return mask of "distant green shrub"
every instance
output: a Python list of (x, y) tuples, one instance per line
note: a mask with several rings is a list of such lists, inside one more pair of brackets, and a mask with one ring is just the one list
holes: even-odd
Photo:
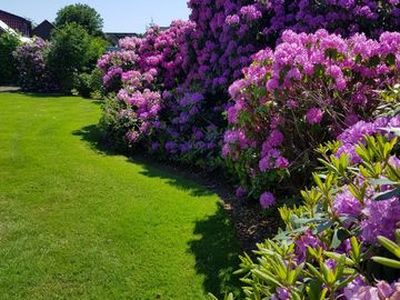
[(49, 66), (51, 70), (56, 76), (61, 85), (63, 92), (69, 93), (74, 88), (74, 84), (76, 81), (76, 76), (81, 73), (86, 71), (90, 59), (89, 54), (91, 38), (84, 28), (79, 25), (74, 23), (70, 23), (59, 29), (54, 31), (51, 41), (51, 49), (48, 57), (49, 61)]
[(75, 79), (74, 88), (78, 94), (85, 98), (102, 99), (104, 94), (102, 86), (102, 73), (99, 69), (95, 69), (90, 73), (82, 73), (78, 75)]
[(87, 67), (91, 70), (95, 68), (97, 64), (98, 59), (105, 53), (110, 44), (108, 41), (100, 37), (92, 37), (91, 36), (90, 41), (89, 49), (87, 54), (88, 58), (88, 63)]
[(16, 69), (16, 65), (15, 60), (13, 56), (13, 53), (20, 44), (20, 41), (17, 36), (9, 33), (4, 32), (0, 36), (0, 69), (1, 67), (0, 76), (0, 84), (15, 84), (18, 79), (18, 73)]

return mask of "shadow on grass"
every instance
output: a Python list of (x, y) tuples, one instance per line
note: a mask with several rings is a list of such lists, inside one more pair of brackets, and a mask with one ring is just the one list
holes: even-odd
[(73, 130), (72, 134), (80, 137), (82, 141), (86, 142), (92, 150), (104, 155), (121, 155), (116, 150), (112, 149), (111, 145), (107, 145), (104, 140), (104, 134), (100, 128), (96, 125), (90, 125), (74, 131)]
[[(204, 289), (206, 293), (210, 292), (215, 295), (220, 296), (226, 292), (233, 292), (239, 295), (239, 279), (232, 273), (239, 267), (239, 261), (238, 256), (240, 252), (239, 244), (233, 226), (227, 213), (224, 208), (222, 203), (218, 203), (218, 207), (215, 214), (204, 219), (196, 222), (195, 226), (194, 233), (198, 238), (194, 239), (188, 243), (188, 251), (194, 255), (196, 262), (196, 272), (204, 276)], [(78, 136), (84, 141), (89, 144), (92, 149), (104, 155), (127, 155), (127, 162), (138, 164), (143, 168), (142, 175), (152, 178), (158, 178), (177, 188), (186, 192), (194, 196), (203, 196), (216, 194), (215, 192), (197, 183), (183, 172), (150, 160), (149, 158), (141, 156), (128, 157), (129, 153), (121, 153), (104, 143), (102, 130), (96, 125), (91, 125), (73, 132), (73, 135)]]
[(125, 155), (128, 162), (139, 165), (144, 169), (140, 173), (145, 176), (152, 178), (158, 178), (177, 188), (178, 189), (189, 193), (193, 196), (204, 196), (211, 195), (214, 193), (200, 185), (197, 184), (191, 180), (189, 174), (185, 174), (170, 167), (159, 163), (151, 159), (151, 158), (140, 155), (131, 156), (128, 149), (125, 151), (121, 151), (113, 148), (113, 145), (107, 144), (104, 140), (104, 135), (100, 128), (96, 125), (90, 125), (73, 132), (73, 135), (80, 136), (82, 140), (88, 143), (93, 150), (104, 155)]
[(175, 187), (178, 189), (186, 192), (193, 196), (197, 197), (213, 195), (214, 193), (206, 188), (194, 182), (190, 178), (185, 178), (185, 174), (181, 172), (175, 170), (167, 166), (163, 166), (156, 162), (151, 161), (147, 158), (141, 157), (134, 157), (129, 159), (132, 163), (139, 164), (145, 169), (139, 173), (143, 175), (152, 178), (158, 178), (163, 181), (166, 181), (170, 185)]
[(232, 273), (238, 269), (239, 263), (239, 247), (233, 227), (228, 216), (221, 203), (219, 203), (217, 212), (206, 219), (196, 222), (194, 233), (201, 238), (189, 241), (190, 252), (195, 256), (197, 273), (205, 275), (204, 284), (205, 291), (210, 292), (217, 296), (222, 296), (226, 293), (233, 292), (235, 295), (240, 293), (238, 276)]
[(60, 93), (47, 93), (31, 92), (27, 92), (11, 87), (10, 88), (4, 87), (0, 87), (0, 95), (1, 93), (8, 94), (15, 94), (32, 97), (33, 98), (38, 98), (46, 100), (52, 98), (57, 98), (66, 97), (67, 95)]

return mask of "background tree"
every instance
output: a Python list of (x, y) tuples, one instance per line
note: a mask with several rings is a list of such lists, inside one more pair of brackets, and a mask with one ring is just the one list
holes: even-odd
[(52, 71), (57, 77), (60, 82), (64, 92), (70, 92), (74, 85), (74, 81), (79, 73), (85, 72), (91, 59), (90, 54), (91, 37), (83, 27), (75, 23), (68, 23), (63, 27), (54, 31), (51, 42), (52, 44), (48, 59), (49, 59), (49, 66)]
[(58, 11), (57, 16), (55, 22), (56, 27), (60, 28), (70, 23), (75, 23), (81, 26), (91, 35), (101, 35), (103, 26), (103, 20), (99, 13), (93, 8), (88, 5), (79, 3), (66, 6)]

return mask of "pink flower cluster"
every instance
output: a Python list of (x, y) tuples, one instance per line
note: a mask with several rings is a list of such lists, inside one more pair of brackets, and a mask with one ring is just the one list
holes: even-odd
[(116, 91), (121, 87), (120, 83), (121, 77), (123, 72), (134, 70), (143, 73), (153, 70), (158, 71), (153, 76), (157, 84), (164, 89), (169, 89), (175, 87), (176, 83), (184, 74), (184, 70), (190, 67), (189, 56), (186, 50), (185, 43), (187, 35), (194, 30), (195, 25), (191, 22), (179, 21), (174, 21), (171, 25), (169, 29), (163, 31), (158, 27), (152, 27), (148, 30), (143, 38), (126, 38), (119, 41), (119, 50), (105, 54), (98, 62), (98, 67), (104, 72), (104, 84), (109, 90)]
[[(184, 70), (188, 65), (188, 55), (185, 51), (184, 42), (187, 34), (195, 28), (192, 22), (174, 21), (169, 29), (163, 31), (157, 27), (153, 27), (148, 30), (143, 38), (126, 38), (119, 41), (120, 50), (105, 54), (98, 62), (98, 66), (104, 73), (103, 82), (107, 90), (117, 92), (117, 99), (125, 104), (117, 107), (123, 111), (130, 111), (131, 127), (126, 134), (128, 140), (133, 143), (144, 137), (148, 138), (154, 130), (161, 127), (160, 113), (163, 106), (163, 94), (174, 86), (185, 74)], [(125, 120), (127, 114), (118, 114)]]
[[(244, 77), (231, 85), (229, 89), (233, 102), (227, 110), (229, 128), (225, 134), (223, 155), (231, 160), (242, 172), (239, 176), (242, 182), (250, 183), (249, 190), (260, 191), (270, 188), (267, 184), (274, 184), (287, 176), (285, 169), (289, 169), (296, 176), (301, 178), (313, 163), (311, 151), (321, 143), (336, 136), (349, 126), (360, 120), (368, 120), (379, 101), (378, 91), (396, 83), (400, 78), (400, 33), (383, 33), (378, 40), (367, 39), (364, 34), (357, 34), (347, 39), (335, 34), (330, 34), (325, 30), (318, 30), (315, 34), (297, 33), (290, 30), (282, 34), (282, 43), (278, 45), (274, 51), (270, 49), (263, 50), (253, 56), (253, 63), (243, 70)], [(351, 140), (358, 138), (350, 133)], [(342, 137), (346, 140), (347, 132)]]

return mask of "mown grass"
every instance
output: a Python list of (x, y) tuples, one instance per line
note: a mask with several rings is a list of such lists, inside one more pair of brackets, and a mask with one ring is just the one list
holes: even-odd
[(97, 124), (100, 114), (99, 103), (75, 97), (64, 97), (0, 93), (0, 299), (203, 299), (208, 291), (215, 292), (221, 289), (228, 289), (235, 285), (230, 272), (237, 267), (238, 249), (231, 224), (221, 206), (218, 196), (179, 175), (174, 174), (154, 164), (148, 165), (131, 161), (124, 156), (112, 155), (100, 152), (86, 140), (97, 138)]

